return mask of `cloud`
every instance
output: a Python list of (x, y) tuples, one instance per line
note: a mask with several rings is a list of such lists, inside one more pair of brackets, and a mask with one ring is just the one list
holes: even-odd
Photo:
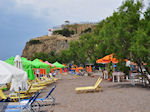
[[(21, 54), (26, 42), (30, 39), (38, 36), (47, 34), (49, 26), (50, 27), (52, 27), (56, 25), (60, 25), (64, 23), (65, 20), (69, 20), (71, 23), (74, 22), (96, 22), (106, 18), (108, 16), (112, 15), (115, 9), (116, 10), (121, 5), (123, 0), (0, 0), (0, 16), (1, 14), (0, 21), (0, 35), (1, 33), (0, 42), (0, 47), (5, 49), (0, 49), (0, 53), (2, 54), (0, 57), (1, 59), (5, 59), (11, 56), (15, 56), (17, 54)], [(150, 0), (145, 0), (145, 5)]]
[(65, 20), (69, 20), (71, 22), (96, 22), (101, 20), (107, 17), (108, 16), (112, 15), (113, 12), (121, 5), (124, 0), (14, 0), (13, 3), (14, 1), (13, 11), (11, 7), (10, 10), (15, 12), (16, 13), (33, 16), (36, 19), (43, 19), (43, 21), (46, 21), (52, 23), (55, 25), (62, 24)]
[(55, 23), (56, 24), (60, 24), (66, 20), (70, 20), (71, 22), (88, 21), (99, 21), (102, 19), (106, 18), (106, 17), (111, 15), (113, 12), (115, 10), (120, 6), (123, 0), (83, 0), (14, 0), (16, 5), (15, 7), (18, 12), (23, 13), (27, 13), (32, 15), (36, 18), (42, 18), (48, 21), (51, 21)]

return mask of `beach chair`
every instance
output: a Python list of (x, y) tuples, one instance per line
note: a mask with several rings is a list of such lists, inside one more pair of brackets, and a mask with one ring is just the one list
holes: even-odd
[(29, 99), (27, 103), (23, 105), (8, 105), (5, 111), (6, 112), (21, 112), (25, 110), (29, 111), (27, 112), (33, 112), (31, 111), (36, 112), (37, 109), (37, 107), (39, 112), (40, 108), (38, 105), (35, 105), (33, 106), (34, 103), (41, 92), (40, 90), (38, 93), (37, 93)]
[(52, 80), (52, 82), (56, 82), (58, 79), (53, 77), (53, 76), (54, 75), (50, 74), (49, 73), (50, 79), (46, 78), (48, 80)]
[[(30, 99), (29, 98), (27, 102), (21, 104), (20, 102), (20, 105), (9, 105), (3, 108), (11, 109), (16, 108), (20, 108), (21, 107), (22, 108), (26, 106), (26, 104), (29, 104), (37, 94), (39, 92), (37, 92), (33, 95), (32, 96)], [(23, 99), (22, 101), (24, 101)]]
[(4, 101), (8, 99), (9, 99), (16, 102), (17, 101), (20, 99), (18, 98), (23, 99), (28, 98), (28, 96), (23, 94), (20, 94), (20, 98), (17, 94), (18, 93), (10, 95), (5, 95), (3, 92), (3, 90), (0, 90), (0, 96)]
[(75, 79), (80, 78), (82, 77), (76, 74), (72, 77)]
[(45, 98), (39, 98), (35, 101), (39, 101), (40, 105), (42, 101), (42, 105), (53, 104), (55, 104), (55, 98), (51, 95), (54, 90), (56, 87), (56, 86), (55, 84)]
[[(32, 94), (36, 92), (41, 90), (41, 88), (34, 88), (33, 90), (32, 85), (30, 85), (28, 89), (29, 90), (24, 91), (20, 91), (20, 94), (25, 94), (31, 96), (32, 96)], [(19, 91), (16, 91), (16, 93), (19, 93)]]
[[(51, 95), (54, 90), (56, 87), (56, 86), (55, 84), (45, 98), (37, 98), (36, 100), (40, 106), (52, 105), (55, 104), (55, 98)], [(28, 99), (25, 99), (21, 101), (22, 103), (22, 101), (25, 102), (25, 101), (28, 102)]]
[(48, 75), (51, 77), (49, 78), (45, 76), (44, 78), (46, 82), (47, 80), (49, 83), (49, 81), (53, 83), (53, 82), (57, 82), (55, 81), (59, 79), (55, 78), (51, 75)]
[(42, 85), (38, 84), (40, 86), (35, 87), (37, 86), (32, 86), (35, 84), (31, 82), (31, 83), (28, 81), (27, 80), (28, 85), (31, 85), (31, 89), (29, 90), (36, 90), (43, 89), (47, 86), (46, 85)]
[(52, 81), (54, 80), (51, 80), (45, 81), (47, 80), (40, 81), (37, 77), (36, 80), (38, 84), (43, 84), (48, 85), (54, 82)]
[(99, 77), (94, 86), (80, 87), (75, 88), (75, 89), (77, 92), (78, 93), (83, 92), (87, 92), (91, 91), (92, 92), (101, 91), (102, 90), (100, 86), (99, 86), (102, 80), (103, 79)]
[(32, 83), (32, 87), (41, 87), (45, 88), (46, 86), (46, 84), (33, 83), (29, 81), (27, 81), (28, 85), (31, 85)]

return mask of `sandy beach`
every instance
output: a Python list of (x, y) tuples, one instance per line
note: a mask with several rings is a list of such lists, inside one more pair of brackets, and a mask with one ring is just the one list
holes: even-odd
[[(115, 83), (107, 81), (108, 80), (103, 80), (101, 84), (100, 84), (103, 90), (102, 92), (89, 93), (77, 94), (75, 90), (76, 87), (89, 86), (93, 86), (98, 78), (98, 76), (93, 77), (93, 78), (86, 76), (75, 78), (70, 75), (66, 75), (61, 77), (63, 78), (55, 83), (56, 84), (56, 88), (53, 93), (53, 97), (54, 96), (56, 100), (56, 104), (54, 108), (51, 110), (55, 110), (52, 112), (150, 112), (150, 105), (149, 107), (150, 96), (149, 91), (150, 93), (150, 89), (142, 86), (141, 84), (137, 84), (134, 86), (131, 85), (130, 82), (119, 82), (121, 83), (115, 82)], [(52, 84), (44, 90), (41, 96), (45, 96), (49, 91), (54, 84)], [(50, 107), (46, 106), (48, 107), (43, 107), (42, 106), (41, 111), (46, 112), (50, 112)]]

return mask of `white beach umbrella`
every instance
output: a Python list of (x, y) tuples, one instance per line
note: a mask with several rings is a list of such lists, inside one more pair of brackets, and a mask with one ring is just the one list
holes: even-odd
[(11, 82), (11, 86), (10, 90), (14, 90), (17, 91), (19, 90), (19, 86), (23, 91), (23, 89), (27, 89), (28, 88), (27, 83), (27, 74), (26, 72), (15, 67), (5, 62), (0, 60), (0, 84), (4, 84), (9, 83)]
[(16, 67), (20, 69), (23, 70), (23, 68), (20, 56), (18, 55), (17, 54), (14, 60), (15, 66)]

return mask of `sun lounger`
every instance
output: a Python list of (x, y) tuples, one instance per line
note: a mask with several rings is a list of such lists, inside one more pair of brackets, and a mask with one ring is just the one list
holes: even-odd
[(82, 77), (80, 76), (75, 74), (73, 77), (75, 79)]
[[(20, 91), (20, 94), (33, 95), (31, 94), (41, 90), (41, 88), (34, 88), (33, 90), (32, 85), (30, 85), (28, 89), (29, 90), (24, 91)], [(16, 91), (16, 93), (19, 93), (19, 91)]]
[(31, 110), (35, 112), (38, 106), (38, 111), (39, 109), (38, 105), (35, 106), (37, 107), (33, 106), (33, 102), (34, 103), (41, 92), (40, 90), (39, 92), (34, 95), (34, 96), (30, 98), (28, 102), (24, 105), (8, 105), (5, 111), (6, 112), (21, 112), (25, 110), (28, 110), (26, 111), (31, 112)]
[(39, 101), (39, 102), (41, 105), (40, 101), (41, 103), (42, 101), (42, 105), (52, 104), (55, 104), (55, 98), (51, 95), (54, 90), (56, 87), (56, 86), (55, 84), (45, 98), (39, 98), (35, 101)]
[(101, 91), (102, 90), (100, 86), (98, 85), (101, 83), (102, 79), (100, 78), (99, 77), (94, 86), (80, 87), (75, 88), (75, 90), (78, 92), (76, 93), (85, 92), (92, 91), (90, 92)]
[[(1, 89), (0, 91), (0, 97), (4, 100), (6, 100), (10, 98), (10, 100), (14, 101), (18, 101), (19, 99), (19, 97), (16, 92), (16, 94), (9, 95), (5, 95)], [(20, 99), (24, 99), (29, 97), (28, 96), (23, 94), (20, 94)]]
[[(32, 101), (34, 97), (39, 93), (37, 92), (33, 95), (32, 96), (30, 99), (29, 98), (27, 102), (22, 104), (20, 102), (20, 105), (9, 105), (4, 108), (10, 109), (23, 107), (22, 108), (24, 107)], [(23, 99), (22, 101), (24, 101)]]
[(39, 84), (43, 84), (48, 85), (54, 82), (55, 81), (51, 80), (45, 81), (47, 80), (40, 81), (37, 77), (36, 79), (37, 83)]
[(47, 79), (43, 78), (43, 80), (41, 80), (37, 78), (36, 78), (34, 83), (27, 81), (27, 82), (29, 85), (32, 84), (33, 88), (37, 87), (42, 87), (40, 88), (44, 87), (43, 88), (50, 84), (54, 82), (52, 79)]
[[(51, 95), (54, 90), (56, 87), (56, 86), (55, 84), (45, 98), (37, 98), (36, 101), (38, 102), (40, 106), (48, 105), (52, 104), (51, 105), (55, 104), (55, 98)], [(25, 99), (21, 101), (21, 103), (26, 102), (28, 102), (28, 99)]]
[(56, 78), (52, 76), (54, 75), (50, 74), (50, 78), (55, 82), (58, 80), (62, 79), (60, 78)]
[(46, 87), (46, 84), (33, 83), (28, 81), (27, 82), (30, 86), (32, 84), (33, 87)]

